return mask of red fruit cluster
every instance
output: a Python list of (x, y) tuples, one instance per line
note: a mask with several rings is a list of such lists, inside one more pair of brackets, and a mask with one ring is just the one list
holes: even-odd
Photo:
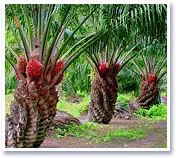
[(149, 79), (148, 77), (149, 82), (154, 82), (155, 79), (153, 74), (149, 74)]
[(17, 63), (17, 66), (19, 70), (21, 73), (25, 73), (26, 72), (26, 68), (27, 62), (25, 56), (26, 55), (23, 55), (19, 56)]
[[(63, 68), (64, 66), (64, 62), (61, 60), (59, 60), (56, 64), (56, 65), (53, 70), (52, 74), (52, 78), (54, 78), (56, 74), (60, 72)], [(63, 74), (63, 72), (57, 81), (56, 84), (59, 84), (62, 80), (64, 76)]]
[(58, 72), (62, 70), (64, 66), (64, 62), (61, 60), (60, 60), (56, 63), (55, 70)]
[(57, 62), (56, 65), (53, 70), (52, 74), (52, 78), (59, 72), (63, 69), (64, 65), (64, 62), (61, 60)]
[(32, 77), (36, 77), (41, 75), (42, 73), (42, 64), (36, 60), (35, 59), (31, 59), (27, 65), (26, 70), (27, 74)]
[(117, 72), (120, 68), (120, 64), (118, 62), (116, 65), (116, 70)]
[(102, 63), (99, 68), (100, 72), (103, 74), (105, 74), (108, 68), (107, 64), (106, 63)]

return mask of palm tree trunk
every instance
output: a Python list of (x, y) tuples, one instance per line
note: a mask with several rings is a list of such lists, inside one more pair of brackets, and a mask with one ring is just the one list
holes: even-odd
[(112, 78), (112, 77), (107, 75), (106, 77), (102, 78), (100, 76), (96, 76), (92, 84), (91, 91), (91, 101), (89, 105), (89, 109), (88, 113), (89, 117), (89, 121), (98, 123), (102, 123), (106, 124), (110, 122), (112, 118), (113, 111), (114, 111), (118, 88), (116, 78)]
[(45, 84), (39, 86), (34, 83), (36, 82), (27, 83), (27, 81), (24, 81), (20, 80), (17, 86), (16, 90), (14, 94), (14, 102), (12, 102), (10, 106), (11, 110), (11, 114), (6, 116), (6, 132), (5, 139), (6, 147), (18, 147), (27, 148), (38, 147), (41, 145), (45, 138), (46, 132), (56, 113), (56, 109), (55, 108), (58, 101), (57, 91), (56, 93), (55, 87), (51, 88), (47, 87), (49, 86)]
[(151, 82), (143, 80), (141, 81), (140, 90), (140, 94), (136, 101), (136, 103), (138, 106), (139, 107), (145, 108), (146, 109), (150, 109), (151, 105), (156, 103), (156, 100), (159, 94), (159, 91), (158, 84), (154, 83), (156, 82)]

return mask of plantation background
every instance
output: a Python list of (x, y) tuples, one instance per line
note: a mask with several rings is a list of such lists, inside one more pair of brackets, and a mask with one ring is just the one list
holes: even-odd
[[(64, 80), (60, 83), (61, 89), (61, 95), (59, 103), (58, 101), (57, 109), (64, 110), (71, 113), (75, 116), (79, 116), (84, 111), (88, 109), (88, 105), (90, 101), (91, 82), (93, 81), (95, 75), (85, 55), (87, 53), (85, 52), (77, 59), (76, 59), (64, 73)], [(120, 72), (116, 77), (118, 82), (118, 92), (117, 105), (121, 104), (125, 106), (129, 105), (129, 103), (135, 103), (136, 98), (139, 94), (140, 82), (140, 75), (134, 71), (136, 68), (132, 62), (129, 62)], [(6, 112), (8, 112), (8, 107), (10, 103), (13, 99), (13, 93), (18, 82), (13, 69), (5, 59), (5, 88), (6, 100)], [(75, 28), (76, 22), (79, 23), (88, 11), (87, 5), (77, 5), (77, 13), (75, 14), (73, 22), (65, 32), (64, 34), (64, 38), (67, 39)], [(160, 61), (160, 55), (162, 52), (166, 52), (167, 43), (165, 38), (162, 42), (150, 45), (145, 52), (144, 55), (151, 54), (159, 54), (159, 55), (155, 57), (156, 61)], [(100, 19), (94, 19), (93, 17), (86, 21), (83, 27), (80, 28), (80, 31), (74, 35), (73, 40), (78, 38), (85, 34), (89, 33), (97, 29), (95, 24)], [(8, 22), (7, 19), (11, 19), (11, 15), (7, 8), (6, 13), (6, 19), (7, 23), (6, 22), (5, 38), (9, 46), (13, 48), (17, 53), (20, 52), (19, 49), (14, 47), (16, 41), (14, 36), (12, 36), (11, 27)], [(165, 75), (159, 83), (160, 93), (161, 96), (167, 96), (167, 75)], [(17, 14), (20, 19), (22, 26), (25, 27), (25, 18), (20, 11), (20, 8), (17, 4), (16, 8)], [(57, 21), (61, 18), (56, 16), (53, 22), (53, 26), (51, 30), (51, 41), (52, 39), (52, 33), (54, 33), (56, 29), (59, 24)], [(142, 60), (140, 56), (137, 56), (133, 59), (141, 66)], [(80, 16), (79, 17), (79, 12), (86, 13)], [(72, 42), (70, 42), (68, 47), (72, 45)], [(9, 56), (15, 61), (12, 55)], [(142, 43), (138, 47), (142, 47)], [(163, 69), (167, 69), (166, 65)], [(77, 105), (78, 102), (82, 102)], [(73, 103), (73, 105), (69, 105)]]
[[(69, 95), (84, 94), (84, 95), (89, 94), (91, 86), (91, 82), (94, 76), (93, 70), (91, 69), (90, 65), (87, 61), (84, 52), (78, 59), (73, 62), (69, 68), (65, 71), (64, 75), (64, 79), (61, 84), (63, 91)], [(132, 63), (130, 62), (121, 70), (117, 77), (119, 89), (119, 93), (131, 93), (135, 96), (138, 96), (140, 77), (133, 71), (136, 69)], [(77, 5), (76, 16), (73, 17), (72, 22), (69, 27), (64, 34), (64, 38), (68, 38), (76, 27), (76, 24), (79, 24), (82, 19), (86, 16), (87, 12), (89, 12), (89, 5)], [(8, 94), (14, 92), (17, 82), (13, 69), (7, 61), (5, 61), (5, 93)], [(79, 38), (84, 35), (94, 31), (100, 26), (97, 25), (99, 20), (100, 20), (98, 16), (93, 16), (85, 22), (84, 26), (82, 26), (78, 32), (74, 35), (73, 40)], [(12, 18), (11, 14), (7, 8), (6, 13), (6, 23), (5, 38), (7, 42), (8, 46), (12, 47), (16, 44), (15, 38), (12, 34), (11, 27), (9, 24), (9, 20)], [(166, 38), (167, 34), (166, 34), (164, 39), (161, 40), (159, 44), (155, 43), (151, 45), (151, 46), (147, 48), (146, 55), (151, 53), (155, 54), (158, 52), (166, 52), (167, 46)], [(22, 13), (20, 6), (17, 5), (15, 9), (16, 9), (16, 13), (20, 20), (22, 26), (27, 27), (25, 22), (25, 18)], [(166, 86), (167, 82), (166, 74), (159, 85), (161, 93), (166, 96), (166, 92), (167, 90)], [(55, 31), (59, 24), (60, 16), (55, 16), (52, 27), (51, 32), (51, 42), (52, 40), (52, 35)], [(140, 63), (141, 58), (135, 57), (138, 63)], [(19, 48), (12, 48), (19, 54)], [(124, 37), (125, 36), (122, 31), (118, 31), (123, 33), (118, 35), (120, 36)], [(68, 48), (73, 44), (70, 42)], [(79, 14), (80, 12), (84, 13), (80, 16)], [(141, 48), (142, 46), (141, 44), (137, 47)], [(161, 27), (162, 31), (166, 28), (162, 28)], [(161, 58), (158, 56), (158, 60)], [(58, 10), (58, 15), (60, 13)], [(12, 59), (14, 57), (11, 55)], [(104, 6), (102, 5), (100, 8)], [(145, 34), (145, 29), (144, 32)]]

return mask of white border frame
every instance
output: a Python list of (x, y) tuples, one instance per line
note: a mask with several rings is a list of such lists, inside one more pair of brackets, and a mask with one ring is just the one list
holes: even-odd
[[(98, 2), (94, 0), (89, 0), (90, 5), (91, 4), (116, 4), (114, 3), (121, 4), (167, 4), (167, 10), (168, 8), (167, 17), (167, 67), (167, 114), (167, 148), (5, 148), (5, 138), (4, 140), (5, 132), (5, 76), (3, 76), (3, 103), (1, 117), (2, 115), (2, 132), (1, 137), (2, 147), (2, 151), (170, 151), (170, 116), (171, 118), (170, 108), (171, 104), (170, 103), (170, 5), (169, 1), (163, 0), (159, 1), (159, 3), (156, 2), (152, 0), (147, 0), (146, 3), (140, 1), (136, 2), (136, 0), (130, 1), (122, 1), (125, 3), (123, 3), (116, 1), (113, 2), (112, 0), (108, 1), (103, 0), (100, 2)], [(2, 25), (1, 32), (1, 37), (2, 39), (1, 46), (3, 54), (3, 58), (1, 59), (3, 64), (3, 67), (5, 64), (5, 14), (5, 4), (63, 4), (61, 3), (63, 2), (50, 0), (49, 3), (47, 1), (43, 0), (38, 0), (37, 3), (33, 0), (27, 1), (21, 1), (7, 0), (4, 2), (2, 2), (1, 6), (2, 10), (1, 14), (2, 20), (1, 27)], [(79, 2), (75, 3), (71, 1), (64, 0), (64, 4), (79, 4)], [(4, 66), (3, 69), (3, 74), (5, 74), (5, 68)]]

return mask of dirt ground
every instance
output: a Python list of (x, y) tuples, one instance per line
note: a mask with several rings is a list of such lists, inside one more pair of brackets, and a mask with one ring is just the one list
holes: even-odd
[[(107, 131), (109, 127), (113, 128), (115, 130), (119, 128), (135, 129), (135, 127), (138, 127), (138, 129), (142, 128), (145, 132), (145, 134), (144, 138), (137, 139), (133, 140), (130, 140), (122, 138), (118, 138), (114, 139), (111, 141), (107, 142), (91, 143), (89, 139), (83, 138), (77, 138), (72, 135), (60, 139), (55, 136), (56, 133), (50, 134), (44, 141), (40, 148), (166, 148), (167, 146), (167, 121), (157, 121), (153, 122), (145, 120), (138, 119), (134, 117), (130, 119), (129, 120), (113, 118), (109, 124), (107, 125), (103, 125), (101, 126), (107, 127)], [(14, 96), (11, 94), (6, 96), (6, 113), (10, 112), (9, 111), (9, 105), (12, 100), (10, 96)], [(81, 116), (79, 119), (81, 123), (87, 122), (88, 120), (87, 114), (86, 116)]]
[[(167, 121), (154, 121), (156, 122), (151, 121), (138, 119), (134, 117), (132, 119), (128, 120), (121, 119), (121, 120), (114, 118), (111, 121), (108, 125), (102, 125), (108, 128), (109, 127), (113, 128), (114, 130), (119, 128), (120, 127), (122, 128), (133, 129), (136, 127), (141, 128), (145, 131), (145, 135), (144, 138), (137, 139), (133, 140), (129, 140), (124, 138), (118, 138), (114, 139), (111, 141), (107, 142), (91, 143), (89, 139), (83, 138), (77, 138), (72, 135), (70, 135), (64, 138), (55, 138), (55, 135), (51, 136), (52, 135), (48, 136), (40, 147), (41, 148), (166, 148), (167, 146)], [(87, 116), (86, 116), (79, 118), (81, 122), (87, 122)]]

